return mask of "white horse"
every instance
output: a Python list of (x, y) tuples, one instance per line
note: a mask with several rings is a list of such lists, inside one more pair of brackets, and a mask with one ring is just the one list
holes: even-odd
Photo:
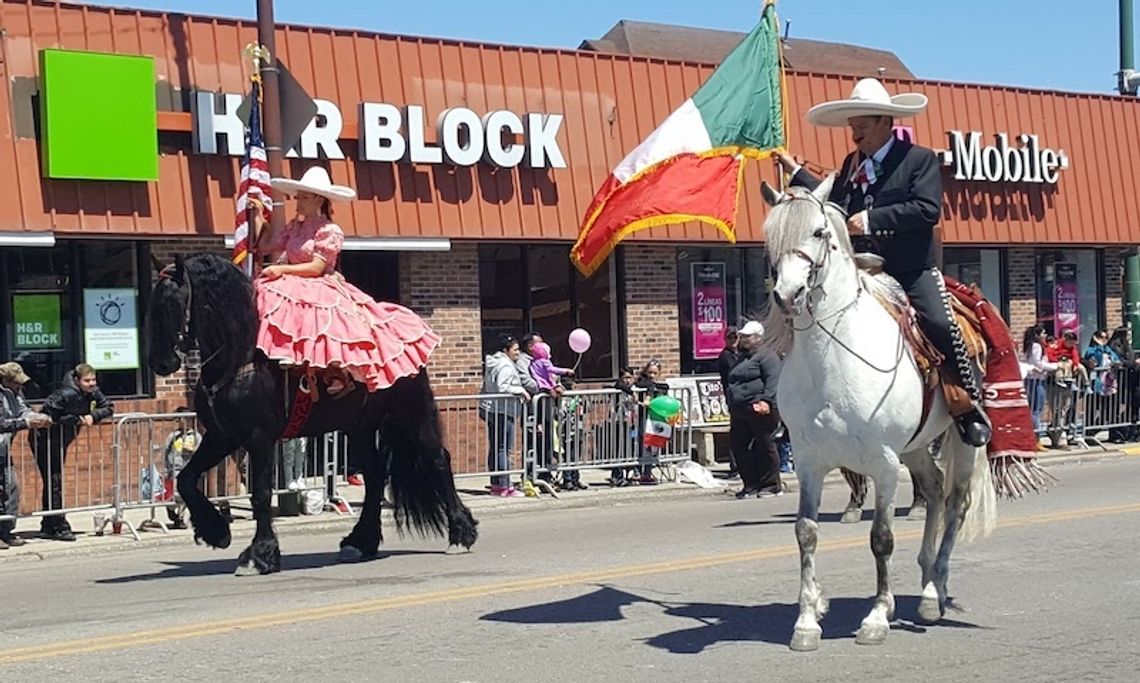
[[(823, 481), (831, 470), (842, 467), (871, 477), (875, 490), (875, 511), (870, 543), (876, 561), (877, 589), (874, 607), (862, 623), (856, 638), (859, 644), (880, 644), (886, 639), (895, 606), (890, 583), (890, 566), (894, 543), (892, 527), (900, 463), (907, 465), (918, 490), (929, 505), (919, 559), (922, 587), (919, 619), (935, 624), (944, 614), (950, 556), (957, 540), (988, 535), (996, 525), (996, 498), (985, 449), (966, 446), (957, 433), (941, 391), (937, 391), (926, 423), (920, 427), (926, 388), (900, 326), (873, 295), (901, 296), (883, 276), (873, 277), (858, 268), (842, 210), (826, 201), (834, 180), (833, 174), (813, 192), (799, 187), (781, 195), (764, 183), (763, 194), (772, 208), (765, 224), (766, 241), (776, 277), (766, 328), (769, 345), (785, 355), (776, 401), (796, 452), (796, 473), (800, 483), (800, 499), (795, 531), (801, 555), (800, 611), (790, 646), (794, 650), (816, 650), (823, 634), (819, 621), (829, 605), (816, 578), (815, 554), (819, 527), (818, 517)], [(927, 446), (937, 438), (942, 439), (943, 473)]]

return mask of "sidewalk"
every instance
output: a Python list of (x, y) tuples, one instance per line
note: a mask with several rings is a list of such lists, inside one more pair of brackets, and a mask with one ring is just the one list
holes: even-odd
[[(534, 498), (502, 498), (489, 496), (481, 487), (486, 483), (481, 479), (460, 478), (456, 483), (461, 495), (477, 519), (542, 510), (610, 506), (645, 500), (659, 500), (675, 498), (707, 498), (729, 496), (739, 488), (739, 480), (724, 480), (725, 466), (713, 470), (726, 486), (721, 489), (703, 489), (689, 483), (663, 481), (657, 485), (614, 488), (605, 483), (606, 471), (583, 471), (583, 480), (591, 486), (588, 490), (560, 493), (557, 499), (547, 494)], [(124, 526), (121, 534), (113, 534), (109, 523), (104, 536), (94, 535), (93, 513), (79, 513), (68, 516), (78, 540), (71, 543), (39, 539), (35, 533), (39, 523), (38, 519), (21, 519), (16, 532), (28, 541), (25, 545), (0, 551), (0, 567), (16, 562), (35, 561), (110, 552), (140, 550), (169, 545), (193, 543), (193, 530), (172, 530), (166, 533), (159, 529), (140, 531), (141, 540), (135, 541)], [(337, 532), (345, 535), (355, 522), (355, 517), (327, 511), (318, 516), (277, 517), (274, 522), (279, 535), (284, 538), (301, 533)], [(1049, 468), (1140, 456), (1140, 444), (1130, 444), (1117, 448), (1042, 452), (1040, 459), (1043, 466)], [(237, 555), (252, 535), (254, 525), (248, 504), (242, 503), (233, 507), (233, 545), (225, 551)], [(356, 506), (363, 499), (363, 487), (344, 486), (338, 492)], [(151, 515), (148, 510), (130, 510), (124, 516), (137, 526)], [(836, 470), (824, 481), (827, 488), (847, 486)], [(787, 493), (798, 492), (798, 481), (794, 475), (784, 475)], [(384, 514), (385, 533), (391, 538), (396, 533), (386, 506)], [(155, 517), (166, 520), (165, 508), (155, 508)], [(904, 470), (901, 481), (909, 483), (909, 473)], [(900, 495), (900, 500), (908, 499), (909, 493), (904, 491)]]

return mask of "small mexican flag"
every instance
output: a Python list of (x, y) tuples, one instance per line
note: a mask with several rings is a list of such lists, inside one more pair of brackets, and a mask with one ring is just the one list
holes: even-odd
[(672, 427), (667, 421), (659, 421), (650, 416), (646, 421), (643, 439), (644, 446), (654, 448), (665, 448), (668, 444), (672, 435)]
[(778, 22), (773, 0), (767, 1), (759, 23), (727, 57), (695, 94), (676, 110), (614, 169), (587, 209), (577, 242), (571, 252), (571, 260), (585, 276), (598, 268), (621, 240), (636, 231), (656, 226), (687, 221), (698, 221), (717, 227), (729, 241), (735, 241), (734, 231), (745, 158), (761, 159), (785, 144), (785, 116)]

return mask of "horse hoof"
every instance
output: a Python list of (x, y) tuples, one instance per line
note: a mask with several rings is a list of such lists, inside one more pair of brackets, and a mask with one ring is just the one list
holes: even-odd
[(938, 600), (934, 598), (923, 597), (920, 601), (918, 612), (919, 622), (928, 625), (932, 625), (937, 623), (941, 620), (943, 613)]
[(363, 560), (365, 555), (361, 550), (351, 545), (346, 545), (341, 547), (337, 557), (340, 562), (359, 562)]
[(860, 645), (880, 645), (884, 643), (889, 632), (889, 626), (881, 624), (863, 624), (857, 633), (856, 638), (856, 643)]
[(796, 629), (789, 646), (792, 651), (803, 652), (819, 650), (822, 632), (822, 630), (812, 630)]
[(925, 507), (917, 506), (911, 508), (906, 519), (909, 521), (925, 521), (927, 514)]
[(858, 508), (847, 508), (841, 516), (840, 521), (843, 524), (852, 524), (861, 521), (862, 517), (862, 509)]
[(445, 550), (445, 554), (450, 555), (455, 555), (466, 554), (471, 552), (470, 547), (466, 547), (456, 544), (452, 544)]
[(235, 569), (235, 576), (243, 577), (246, 576), (259, 576), (261, 573), (251, 561), (246, 563), (239, 563)]

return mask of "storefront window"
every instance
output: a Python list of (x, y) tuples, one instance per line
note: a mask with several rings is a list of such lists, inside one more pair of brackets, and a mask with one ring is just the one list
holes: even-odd
[(1008, 320), (1008, 301), (1006, 295), (1005, 276), (1002, 263), (1003, 249), (955, 248), (945, 248), (943, 254), (943, 270), (945, 274), (965, 284), (976, 284), (982, 291), (990, 302), (997, 306), (1004, 318)]
[(766, 281), (768, 270), (764, 249), (759, 247), (727, 247), (721, 248), (697, 247), (678, 249), (678, 295), (682, 372), (686, 374), (704, 374), (716, 372), (716, 358), (723, 349), (724, 330), (729, 326), (739, 326), (744, 318), (757, 318), (765, 315), (767, 302)]
[(1103, 290), (1102, 259), (1100, 252), (1094, 249), (1050, 249), (1038, 250), (1036, 258), (1037, 284), (1037, 319), (1050, 333), (1056, 335), (1067, 329), (1074, 329), (1082, 349), (1086, 346), (1092, 334), (1103, 325), (1104, 315), (1102, 295)]
[(481, 245), (479, 253), (480, 289), (483, 347), (490, 350), (500, 334), (510, 334), (518, 338), (530, 331), (538, 331), (550, 345), (555, 363), (572, 367), (578, 360), (567, 344), (570, 330), (580, 327), (590, 332), (592, 342), (589, 351), (582, 356), (577, 375), (584, 379), (609, 379), (616, 376), (617, 352), (614, 342), (616, 319), (612, 262), (589, 278), (580, 277), (566, 256), (566, 245), (507, 245)]
[(130, 241), (64, 241), (51, 248), (14, 248), (5, 250), (0, 260), (3, 276), (0, 281), (6, 359), (18, 360), (34, 381), (27, 391), (29, 398), (42, 398), (57, 386), (73, 367), (83, 361), (97, 368), (101, 389), (109, 396), (136, 396), (147, 390), (142, 354), (139, 272), (140, 252), (146, 249)]

